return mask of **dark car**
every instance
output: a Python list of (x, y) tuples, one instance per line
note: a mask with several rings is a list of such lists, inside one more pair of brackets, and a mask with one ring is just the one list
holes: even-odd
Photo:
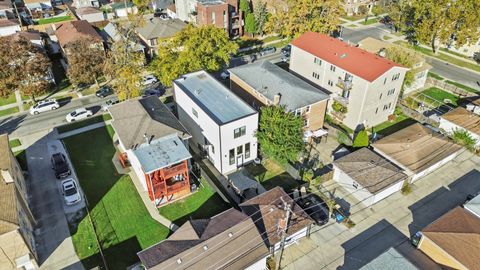
[(56, 178), (58, 179), (63, 178), (72, 174), (65, 156), (61, 153), (55, 153), (57, 154), (53, 154), (51, 158), (52, 168), (54, 170)]
[(267, 47), (263, 49), (260, 51), (260, 55), (262, 56), (275, 53), (276, 52), (276, 48), (271, 46)]
[(286, 54), (290, 55), (291, 49), (291, 45), (289, 44), (287, 45), (281, 49), (281, 53), (284, 55), (288, 55)]
[(104, 98), (105, 97), (109, 95), (113, 94), (113, 92), (111, 88), (107, 86), (103, 86), (97, 91), (96, 91), (95, 95), (98, 97)]
[(159, 97), (163, 94), (161, 90), (155, 89), (148, 89), (146, 90), (145, 90), (142, 96), (142, 97), (155, 96)]
[(313, 194), (309, 194), (297, 202), (305, 211), (315, 222), (318, 225), (322, 225), (326, 224), (329, 220), (329, 213), (327, 209), (326, 210), (326, 205), (324, 201), (319, 197)]

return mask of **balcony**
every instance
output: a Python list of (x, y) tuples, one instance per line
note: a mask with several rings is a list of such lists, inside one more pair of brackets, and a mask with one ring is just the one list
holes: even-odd
[(172, 177), (183, 173), (187, 171), (187, 168), (184, 162), (183, 162), (179, 164), (168, 168), (163, 169), (164, 177), (167, 179)]
[(352, 89), (352, 80), (350, 79), (343, 79), (339, 78), (337, 83), (336, 86), (340, 88), (344, 91), (348, 91)]
[(333, 97), (334, 101), (336, 101), (342, 105), (346, 107), (348, 107), (349, 101), (349, 99), (340, 95), (336, 94)]

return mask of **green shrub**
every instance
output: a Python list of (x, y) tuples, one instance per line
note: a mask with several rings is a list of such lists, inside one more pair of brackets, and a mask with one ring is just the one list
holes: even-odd
[(411, 185), (406, 181), (405, 181), (402, 187), (401, 191), (402, 195), (407, 195), (411, 193), (412, 191)]
[(337, 101), (334, 101), (332, 105), (332, 109), (337, 112), (343, 113), (347, 113), (347, 107), (346, 107)]
[(352, 144), (351, 140), (350, 139), (346, 134), (342, 132), (338, 132), (337, 137), (337, 142), (341, 144), (348, 145), (346, 146), (351, 146)]
[(475, 151), (475, 146), (477, 142), (477, 140), (472, 137), (468, 131), (458, 129), (454, 131), (452, 135), (452, 138), (456, 143), (461, 145), (465, 147), (469, 150), (471, 151)]
[(369, 144), (369, 140), (367, 132), (364, 130), (362, 130), (358, 132), (354, 139), (353, 144), (352, 146), (356, 148), (367, 147)]
[(271, 256), (267, 258), (267, 268), (270, 270), (276, 270), (276, 262), (274, 256)]

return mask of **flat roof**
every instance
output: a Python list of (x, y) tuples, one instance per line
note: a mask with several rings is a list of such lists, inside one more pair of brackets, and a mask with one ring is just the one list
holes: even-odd
[(181, 89), (203, 110), (218, 124), (224, 124), (257, 113), (257, 112), (222, 84), (205, 71), (201, 70), (196, 72), (190, 73), (182, 76), (178, 79), (174, 80), (174, 83)]
[(191, 158), (191, 155), (183, 143), (176, 134), (173, 134), (154, 140), (149, 144), (143, 144), (133, 151), (136, 156), (141, 164), (143, 169), (145, 173), (150, 173), (159, 169), (167, 167)]
[(480, 194), (476, 196), (467, 203), (463, 207), (476, 215), (480, 218)]
[(323, 91), (313, 86), (289, 72), (266, 60), (262, 60), (251, 64), (239, 66), (228, 70), (229, 71), (267, 98), (273, 102), (275, 95), (279, 94), (281, 95), (280, 104), (285, 106), (287, 110), (292, 111), (318, 102), (323, 100), (327, 100), (330, 97)]

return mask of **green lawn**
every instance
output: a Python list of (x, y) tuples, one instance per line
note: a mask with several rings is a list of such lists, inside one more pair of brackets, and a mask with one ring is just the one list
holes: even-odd
[[(129, 176), (125, 175), (119, 175), (116, 171), (112, 162), (115, 150), (108, 132), (106, 128), (99, 128), (91, 131), (63, 139), (70, 156), (81, 186), (87, 198), (89, 210), (97, 231), (98, 238), (104, 252), (109, 269), (124, 269), (128, 266), (138, 261), (137, 252), (154, 244), (166, 238), (169, 233), (168, 229), (151, 218)], [(100, 259), (94, 231), (87, 216), (80, 223), (77, 229), (72, 229), (72, 238), (77, 253), (87, 269), (103, 264)]]
[(77, 129), (87, 126), (105, 121), (110, 120), (111, 118), (110, 114), (106, 114), (100, 115), (85, 119), (80, 121), (67, 124), (57, 127), (57, 129), (59, 133), (63, 133)]
[(5, 110), (0, 110), (0, 116), (5, 116), (15, 113), (19, 112), (19, 108), (17, 107), (12, 107), (14, 108), (10, 108)]
[(0, 98), (0, 106), (1, 106), (14, 103), (16, 102), (15, 94), (12, 94), (7, 97), (5, 98)]
[(356, 24), (349, 24), (351, 25), (347, 25), (347, 27), (355, 28), (359, 26)]
[(383, 36), (383, 40), (388, 40), (392, 39), (392, 37), (385, 35)]
[(203, 219), (211, 217), (230, 208), (229, 204), (223, 201), (223, 200), (212, 188), (205, 180), (201, 180), (202, 184), (197, 192), (183, 199), (164, 206), (159, 209), (159, 213), (179, 226), (180, 226), (191, 218), (194, 219)]
[(360, 14), (354, 14), (356, 15), (348, 16), (343, 16), (342, 18), (346, 20), (352, 21), (356, 21), (362, 19), (363, 19), (367, 16), (366, 15)]
[(12, 148), (16, 147), (21, 146), (21, 143), (19, 139), (13, 139), (15, 140), (10, 140), (9, 142), (10, 148)]
[(298, 181), (294, 178), (279, 164), (274, 161), (269, 159), (265, 159), (261, 165), (250, 164), (246, 166), (247, 172), (254, 178), (258, 181), (268, 190), (278, 186), (282, 187), (287, 193), (292, 191), (295, 188), (304, 182)]
[(372, 127), (371, 131), (379, 134), (385, 136), (389, 135), (414, 123), (416, 122), (415, 120), (403, 114), (401, 110), (398, 108), (396, 108), (394, 113), (395, 117), (395, 120), (390, 121), (386, 121), (376, 126)]
[(442, 51), (436, 53), (435, 55), (431, 49), (418, 46), (412, 46), (407, 43), (403, 41), (396, 41), (398, 42), (393, 42), (413, 49), (421, 53), (447, 62), (455, 65), (463, 67), (480, 72), (480, 65), (468, 62), (461, 59), (456, 58), (441, 52)]
[(457, 87), (469, 92), (475, 93), (479, 93), (480, 91), (480, 90), (475, 89), (453, 81), (447, 80), (446, 83), (456, 86), (457, 86)]
[[(438, 88), (434, 87), (431, 87), (421, 92), (422, 94), (431, 98), (437, 101), (444, 102), (445, 99), (449, 99), (456, 107), (458, 104), (459, 97), (455, 95)], [(435, 106), (438, 106), (438, 104), (433, 104), (436, 103), (436, 102), (425, 97), (424, 101), (431, 104)], [(423, 100), (422, 96), (419, 98)]]
[(72, 20), (72, 17), (70, 16), (60, 16), (58, 17), (54, 17), (43, 19), (39, 19), (38, 22), (39, 25), (46, 24), (62, 22), (63, 21), (67, 21)]
[(378, 19), (376, 18), (372, 18), (370, 19), (366, 20), (368, 21), (363, 20), (361, 23), (361, 24), (366, 25), (370, 25), (378, 22)]
[(431, 77), (438, 80), (443, 81), (444, 79), (443, 77), (437, 74), (430, 72), (429, 72), (427, 76), (430, 77)]

